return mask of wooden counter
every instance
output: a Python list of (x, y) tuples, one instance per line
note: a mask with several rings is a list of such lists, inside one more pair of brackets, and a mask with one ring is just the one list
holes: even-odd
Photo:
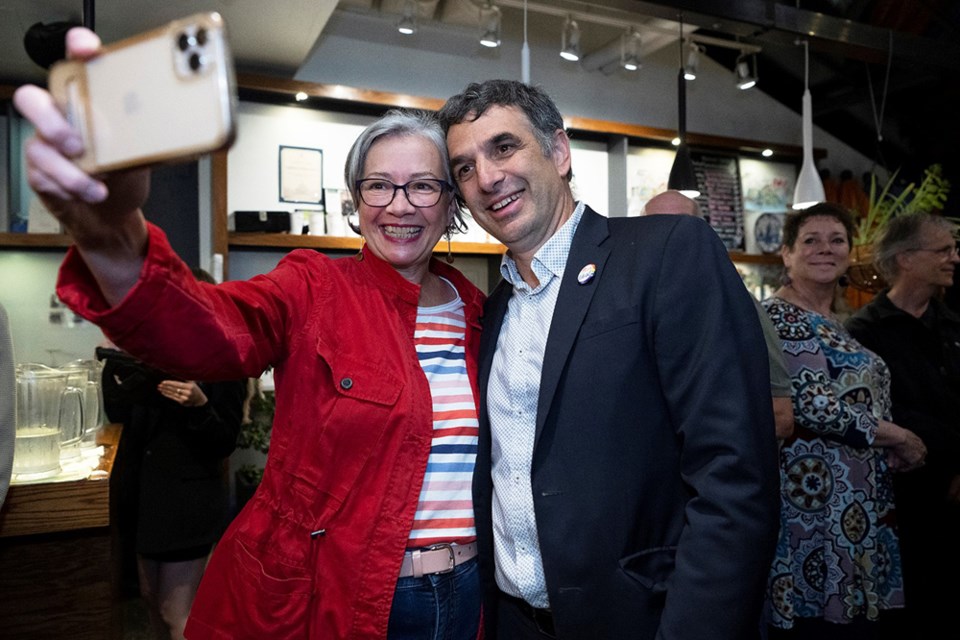
[(121, 433), (120, 425), (110, 425), (101, 430), (97, 444), (104, 446), (104, 454), (91, 478), (72, 481), (11, 485), (0, 516), (0, 636), (27, 640), (45, 638), (97, 639), (119, 638), (121, 634), (118, 603), (119, 587), (119, 549), (111, 503), (112, 472)]

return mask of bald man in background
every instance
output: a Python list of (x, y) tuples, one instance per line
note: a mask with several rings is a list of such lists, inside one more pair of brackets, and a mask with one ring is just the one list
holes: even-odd
[[(792, 397), (791, 379), (783, 361), (780, 340), (764, 309), (754, 300), (767, 348), (770, 372), (771, 391), (777, 439), (781, 440), (793, 434), (794, 421)], [(641, 215), (690, 215), (701, 217), (699, 206), (696, 201), (675, 190), (669, 190), (653, 196), (644, 206)]]

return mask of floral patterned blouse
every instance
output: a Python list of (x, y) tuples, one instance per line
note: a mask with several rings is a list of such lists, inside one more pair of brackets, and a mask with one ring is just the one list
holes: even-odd
[(892, 483), (883, 448), (871, 448), (880, 418), (890, 419), (890, 372), (882, 360), (851, 337), (839, 322), (805, 310), (779, 298), (770, 298), (763, 303), (781, 339), (785, 361), (792, 378), (796, 432), (781, 448), (781, 531), (768, 586), (771, 625), (791, 629), (794, 618), (819, 618), (840, 624), (858, 617), (876, 620), (880, 610), (902, 607), (904, 596), (899, 544), (894, 524)]

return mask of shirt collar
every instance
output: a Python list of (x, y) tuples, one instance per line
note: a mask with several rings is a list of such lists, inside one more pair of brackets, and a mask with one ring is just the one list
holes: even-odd
[[(585, 204), (581, 201), (576, 203), (575, 209), (570, 217), (536, 253), (531, 263), (531, 267), (540, 283), (540, 289), (553, 278), (562, 276), (566, 264), (573, 238), (585, 208)], [(515, 288), (529, 289), (519, 273), (515, 261), (508, 251), (503, 256), (500, 267), (501, 276)]]

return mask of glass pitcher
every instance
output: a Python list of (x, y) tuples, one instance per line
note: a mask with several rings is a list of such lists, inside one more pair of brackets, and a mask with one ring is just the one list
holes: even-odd
[(69, 371), (83, 371), (86, 377), (83, 383), (83, 435), (80, 443), (80, 447), (96, 447), (96, 438), (105, 416), (101, 383), (103, 363), (95, 359), (73, 360), (60, 368)]
[(38, 364), (27, 363), (17, 365), (16, 372), (17, 399), (16, 412), (16, 427), (13, 472), (20, 479), (37, 479), (57, 475), (60, 470), (60, 453), (63, 446), (78, 443), (83, 434), (82, 389), (70, 385), (70, 373)]

